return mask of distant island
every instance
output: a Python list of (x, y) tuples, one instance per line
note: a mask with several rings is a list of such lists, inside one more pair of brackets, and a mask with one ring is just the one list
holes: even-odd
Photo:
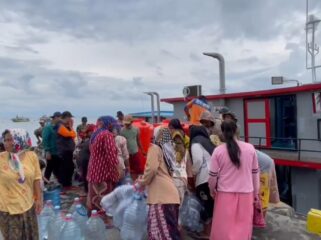
[(13, 122), (29, 122), (30, 120), (31, 119), (22, 116), (18, 116), (18, 114), (16, 117), (11, 119)]

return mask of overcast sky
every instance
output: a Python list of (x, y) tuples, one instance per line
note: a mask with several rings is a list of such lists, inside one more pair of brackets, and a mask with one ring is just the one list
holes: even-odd
[[(0, 94), (1, 110), (0, 117), (21, 114), (32, 116), (38, 116), (58, 110), (69, 110), (77, 116), (86, 115), (94, 117), (103, 114), (114, 114), (118, 110), (122, 110), (126, 113), (150, 110), (150, 99), (143, 91), (158, 91), (162, 98), (182, 96), (182, 88), (187, 85), (202, 84), (204, 94), (218, 94), (218, 64), (216, 60), (203, 56), (202, 52), (209, 51), (218, 52), (225, 56), (226, 68), (227, 91), (232, 92), (271, 88), (270, 77), (274, 75), (281, 75), (307, 83), (311, 82), (311, 73), (305, 69), (305, 0), (270, 0), (266, 1), (254, 0), (179, 0), (175, 1), (163, 0), (154, 1), (146, 0), (54, 0), (28, 0), (12, 1), (0, 0)], [(311, 0), (311, 11), (321, 19), (321, 0)], [(171, 109), (171, 105), (162, 104), (163, 110)], [(321, 35), (317, 34), (317, 40), (321, 44)], [(321, 71), (317, 79), (321, 79)]]

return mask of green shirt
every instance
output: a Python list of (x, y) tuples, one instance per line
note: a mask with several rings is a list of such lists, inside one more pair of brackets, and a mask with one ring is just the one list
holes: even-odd
[(133, 126), (129, 129), (127, 128), (123, 128), (121, 131), (120, 135), (126, 138), (127, 142), (127, 146), (129, 154), (135, 154), (138, 152), (138, 148), (137, 137), (139, 134), (139, 129)]
[(57, 155), (57, 134), (55, 130), (54, 131), (54, 127), (51, 123), (43, 128), (42, 135), (42, 143), (46, 152), (50, 152), (53, 155)]

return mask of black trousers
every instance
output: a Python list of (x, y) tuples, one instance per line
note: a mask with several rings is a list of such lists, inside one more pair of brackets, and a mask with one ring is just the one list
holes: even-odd
[(60, 161), (61, 161), (59, 156), (57, 155), (52, 155), (51, 158), (52, 156), (51, 160), (47, 160), (47, 163), (46, 168), (44, 174), (45, 178), (50, 181), (50, 179), (52, 174), (52, 172), (57, 179), (59, 178), (59, 169)]
[(205, 223), (212, 219), (214, 206), (214, 201), (210, 194), (210, 191), (208, 183), (206, 182), (207, 183), (200, 184), (200, 185), (196, 187), (196, 194), (200, 201), (203, 207), (203, 209), (201, 212), (201, 218)]
[(61, 160), (60, 167), (59, 165), (59, 170), (58, 179), (60, 184), (64, 187), (68, 187), (72, 186), (72, 179), (75, 167), (73, 161), (73, 151), (65, 151), (60, 154)]
[(84, 183), (85, 192), (88, 192), (88, 186), (87, 175), (88, 169), (89, 159), (83, 159), (82, 164), (81, 162), (82, 172), (82, 176)]

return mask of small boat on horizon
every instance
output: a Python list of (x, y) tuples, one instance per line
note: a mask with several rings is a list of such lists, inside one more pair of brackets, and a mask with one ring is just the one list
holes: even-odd
[(18, 116), (18, 114), (16, 117), (11, 119), (13, 122), (29, 122), (30, 120), (31, 119), (22, 116)]

